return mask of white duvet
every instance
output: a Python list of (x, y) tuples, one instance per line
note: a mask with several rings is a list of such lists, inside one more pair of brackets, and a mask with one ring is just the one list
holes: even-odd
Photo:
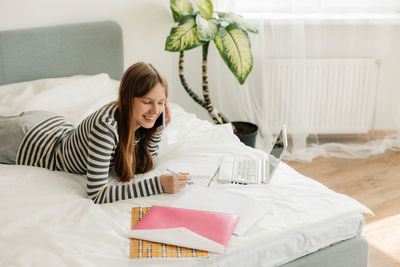
[[(225, 255), (211, 254), (209, 259), (195, 260), (132, 260), (128, 258), (128, 239), (126, 232), (130, 224), (130, 211), (133, 206), (144, 205), (167, 205), (177, 198), (191, 190), (190, 185), (183, 191), (173, 195), (167, 194), (100, 205), (95, 204), (86, 197), (86, 185), (85, 176), (25, 166), (0, 165), (0, 266), (153, 266), (157, 265), (190, 266), (197, 265), (224, 266), (277, 266), (340, 241), (357, 236), (362, 229), (363, 213), (372, 213), (369, 209), (349, 197), (334, 192), (317, 182), (300, 174), (282, 162), (269, 185), (244, 186), (212, 184), (213, 188), (249, 196), (263, 202), (268, 208), (268, 213), (242, 236), (233, 236)], [(110, 80), (106, 74), (88, 77), (80, 76), (46, 83), (42, 81), (11, 86), (0, 86), (0, 114), (17, 114), (21, 111), (39, 107), (49, 109), (65, 115), (75, 124), (95, 109), (115, 98), (116, 82)], [(144, 175), (139, 175), (138, 179), (162, 173), (171, 162), (182, 161), (213, 163), (224, 153), (240, 153), (256, 157), (263, 156), (264, 152), (244, 146), (233, 134), (230, 125), (217, 126), (186, 112), (177, 105), (171, 104), (173, 120), (164, 133), (160, 149), (160, 160), (153, 171)]]

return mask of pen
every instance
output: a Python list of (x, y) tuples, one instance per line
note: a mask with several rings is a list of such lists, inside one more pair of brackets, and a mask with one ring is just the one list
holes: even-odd
[(206, 186), (209, 187), (211, 183), (217, 175), (220, 169), (222, 162), (223, 157), (221, 157), (221, 159), (219, 163), (218, 167), (209, 181), (208, 185)]
[(214, 179), (219, 171), (220, 167), (219, 165), (218, 167), (209, 181), (208, 185), (206, 186), (209, 187), (211, 183)]
[[(167, 168), (167, 171), (175, 175), (180, 175), (180, 174)], [(194, 184), (193, 183), (189, 178), (188, 185)]]

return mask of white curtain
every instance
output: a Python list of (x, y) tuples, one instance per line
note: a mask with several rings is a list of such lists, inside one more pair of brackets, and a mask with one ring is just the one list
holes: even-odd
[[(400, 26), (390, 23), (390, 19), (399, 20), (393, 12), (399, 5), (398, 1), (384, 0), (377, 9), (377, 1), (369, 0), (367, 8), (364, 1), (353, 0), (346, 1), (286, 0), (256, 0), (240, 1), (218, 0), (214, 2), (214, 10), (239, 13), (259, 28), (259, 34), (250, 34), (254, 59), (254, 66), (244, 85), (240, 85), (223, 62), (215, 48), (210, 50), (210, 71), (217, 74), (210, 76), (210, 84), (215, 86), (217, 90), (210, 90), (215, 104), (231, 121), (249, 121), (257, 124), (260, 129), (256, 146), (265, 151), (270, 151), (275, 134), (279, 131), (280, 125), (286, 124), (289, 136), (289, 151), (284, 158), (289, 160), (310, 161), (317, 156), (354, 158), (366, 157), (383, 152), (387, 149), (400, 149), (400, 107), (397, 103), (400, 99), (400, 91), (396, 87), (400, 82), (400, 76), (397, 72), (400, 55), (397, 44), (400, 40), (395, 33), (400, 30)], [(279, 97), (274, 96), (271, 88), (278, 85), (271, 82), (271, 71), (267, 62), (284, 62), (292, 67), (317, 59), (334, 59), (364, 59), (379, 63), (374, 73), (355, 78), (362, 88), (369, 80), (373, 99), (369, 99), (368, 110), (359, 112), (370, 118), (371, 126), (363, 132), (339, 131), (330, 130), (324, 133), (325, 122), (321, 122), (321, 129), (313, 130), (309, 127), (311, 115), (327, 113), (331, 104), (319, 105), (320, 92), (309, 89), (317, 82), (309, 78), (306, 70), (291, 75), (289, 81), (279, 77), (277, 82), (286, 88), (284, 94)], [(385, 130), (398, 130), (383, 139), (370, 138), (376, 128)], [(332, 101), (346, 102), (347, 96), (338, 93)], [(347, 138), (338, 139), (343, 133), (362, 138), (355, 141)], [(345, 69), (343, 83), (350, 80)], [(330, 134), (328, 139), (321, 139), (321, 133)], [(349, 109), (354, 106), (350, 102)], [(337, 110), (338, 114), (345, 111)], [(370, 79), (375, 74), (375, 80)], [(345, 88), (343, 84), (336, 85)], [(272, 96), (277, 97), (271, 101)], [(325, 95), (325, 99), (331, 99)]]

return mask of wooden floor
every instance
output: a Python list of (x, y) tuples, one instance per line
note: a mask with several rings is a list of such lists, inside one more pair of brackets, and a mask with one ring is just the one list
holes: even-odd
[(369, 216), (366, 217), (366, 223), (363, 233), (369, 243), (370, 252), (369, 257), (369, 267), (389, 267), (400, 266), (400, 152), (389, 150), (382, 154), (363, 159), (316, 158), (310, 163), (304, 163), (285, 161), (291, 166), (299, 172), (320, 182), (337, 192), (346, 194), (368, 207), (375, 213), (375, 217)]

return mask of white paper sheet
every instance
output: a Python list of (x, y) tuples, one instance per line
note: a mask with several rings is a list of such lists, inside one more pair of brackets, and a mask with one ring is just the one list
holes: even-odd
[(266, 214), (268, 210), (262, 203), (251, 198), (241, 195), (208, 188), (193, 188), (193, 189), (186, 191), (185, 194), (173, 202), (170, 206), (174, 207), (194, 209), (228, 213), (241, 216), (239, 222), (234, 232), (237, 235), (243, 235), (246, 231)]
[(206, 176), (211, 177), (214, 173), (216, 170), (218, 166), (218, 162), (214, 163), (197, 163), (189, 162), (175, 161), (177, 162), (172, 162), (169, 166), (170, 169), (175, 171), (178, 172), (188, 172), (192, 175), (197, 176)]

